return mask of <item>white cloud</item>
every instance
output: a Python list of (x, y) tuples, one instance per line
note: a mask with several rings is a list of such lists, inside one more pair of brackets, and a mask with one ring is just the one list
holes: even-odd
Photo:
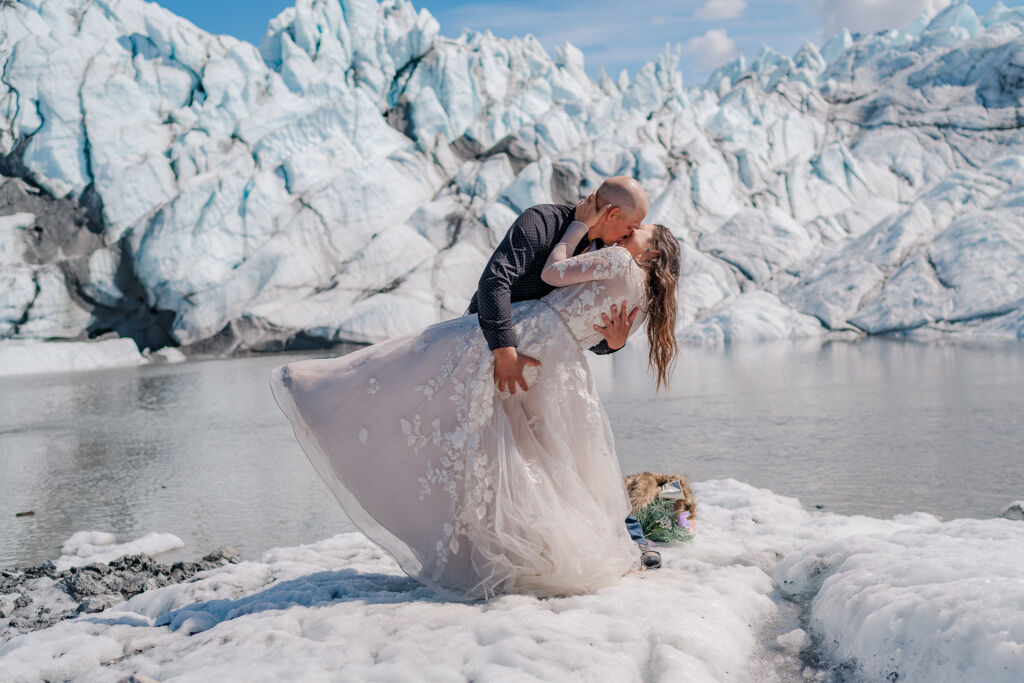
[[(655, 59), (666, 45), (678, 43), (693, 30), (693, 5), (675, 0), (646, 0), (641, 3), (624, 3), (619, 0), (563, 0), (557, 3), (516, 0), (460, 0), (437, 11), (443, 35), (455, 37), (466, 27), (476, 30), (489, 30), (501, 37), (534, 35), (550, 53), (566, 40), (584, 51), (588, 73), (595, 77), (598, 66), (605, 66), (613, 76), (625, 65), (634, 71), (645, 62)], [(430, 8), (430, 1), (413, 0)]]
[(689, 39), (683, 46), (686, 53), (698, 55), (702, 65), (707, 68), (715, 68), (737, 56), (739, 51), (734, 40), (728, 36), (724, 29), (710, 29), (703, 35)]
[(952, 0), (810, 0), (810, 4), (822, 15), (825, 36), (831, 36), (846, 28), (852, 32), (871, 33), (888, 29), (899, 29), (916, 20), (924, 11), (933, 16), (950, 5)]
[[(708, 0), (644, 0), (640, 3), (618, 0), (422, 0), (413, 0), (417, 6), (424, 6), (438, 17), (443, 35), (456, 38), (464, 27), (482, 31), (489, 30), (501, 37), (535, 35), (550, 53), (567, 40), (584, 52), (588, 73), (594, 78), (602, 65), (614, 77), (624, 67), (634, 74), (646, 62), (654, 59), (670, 45), (684, 43), (711, 28), (727, 28), (728, 35), (743, 52), (755, 53), (762, 45), (768, 45), (785, 53), (793, 53), (807, 40), (820, 40), (821, 14), (809, 10), (808, 2), (822, 2), (826, 0), (742, 0), (745, 7), (741, 16), (728, 20), (707, 21), (696, 17), (695, 11), (710, 4)], [(712, 68), (694, 54), (688, 54), (679, 65), (687, 82), (702, 82)], [(727, 47), (726, 54), (733, 56), (740, 51)]]
[(743, 13), (746, 8), (746, 0), (709, 0), (695, 13), (698, 18), (710, 20), (726, 19), (730, 19), (738, 17)]

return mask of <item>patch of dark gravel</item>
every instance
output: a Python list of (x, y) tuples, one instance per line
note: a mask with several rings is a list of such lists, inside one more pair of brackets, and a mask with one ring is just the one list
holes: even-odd
[(96, 563), (59, 571), (51, 560), (30, 568), (0, 570), (0, 641), (5, 641), (15, 636), (48, 627), (60, 621), (83, 614), (99, 612), (148, 590), (188, 581), (198, 573), (240, 561), (238, 550), (230, 546), (223, 546), (196, 562), (177, 562), (170, 565), (160, 564), (145, 554), (125, 556), (106, 564)]

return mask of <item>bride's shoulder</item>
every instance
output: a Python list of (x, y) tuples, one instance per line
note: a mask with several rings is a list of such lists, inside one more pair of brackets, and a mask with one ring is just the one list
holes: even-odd
[(631, 253), (626, 248), (616, 245), (612, 245), (602, 250), (607, 260), (617, 266), (627, 266), (635, 262)]
[(629, 251), (622, 247), (612, 245), (598, 250), (585, 253), (576, 258), (580, 260), (580, 268), (584, 271), (592, 271), (591, 279), (599, 280), (622, 277), (630, 271), (630, 264), (636, 263)]
[(608, 253), (607, 258), (608, 266), (617, 274), (623, 275), (628, 273), (633, 274), (642, 273), (642, 270), (628, 249), (617, 245), (614, 245), (601, 250)]

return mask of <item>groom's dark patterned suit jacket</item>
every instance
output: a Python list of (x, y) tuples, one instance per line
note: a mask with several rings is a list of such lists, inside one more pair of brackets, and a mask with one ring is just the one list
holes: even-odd
[[(541, 279), (541, 273), (551, 252), (574, 220), (575, 206), (543, 204), (529, 208), (514, 222), (486, 265), (467, 313), (477, 313), (480, 326), (491, 350), (502, 347), (517, 346), (518, 340), (513, 326), (510, 303), (518, 301), (538, 299), (555, 289)], [(605, 340), (590, 349), (597, 354), (613, 353)], [(590, 245), (585, 238), (576, 249), (575, 254), (582, 253)]]

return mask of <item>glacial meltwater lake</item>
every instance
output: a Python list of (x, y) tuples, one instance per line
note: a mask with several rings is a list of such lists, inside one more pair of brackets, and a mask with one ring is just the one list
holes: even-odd
[[(789, 342), (710, 349), (684, 348), (670, 392), (654, 395), (642, 341), (607, 359), (588, 355), (616, 435), (623, 471), (681, 472), (695, 481), (729, 477), (800, 499), (807, 506), (841, 513), (883, 516), (922, 510), (943, 518), (997, 516), (1024, 492), (1024, 343), (911, 342), (871, 338), (860, 342)], [(240, 548), (244, 558), (255, 559), (268, 548), (314, 541), (353, 527), (306, 460), (270, 394), (267, 379), (270, 369), (299, 355), (270, 355), (59, 375), (0, 378), (0, 567), (29, 565), (58, 557), (61, 543), (76, 530), (109, 531), (125, 542), (153, 531), (174, 533), (187, 543), (184, 549), (160, 559), (196, 558), (226, 543)]]

